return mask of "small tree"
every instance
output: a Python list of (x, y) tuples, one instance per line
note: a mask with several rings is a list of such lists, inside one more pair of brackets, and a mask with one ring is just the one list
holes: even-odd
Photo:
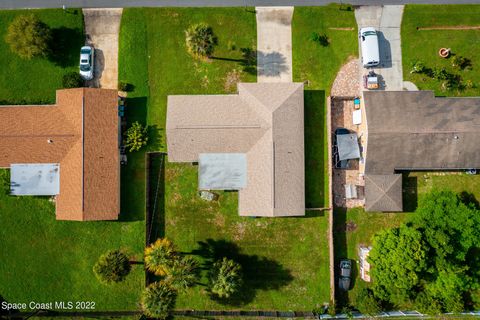
[(83, 85), (83, 81), (81, 77), (78, 72), (70, 72), (64, 75), (62, 80), (63, 88), (67, 89), (70, 88), (75, 88), (82, 87)]
[(234, 294), (237, 293), (243, 283), (241, 266), (233, 260), (228, 259), (225, 257), (221, 260), (217, 261), (213, 264), (212, 268), (209, 273), (209, 289), (211, 293), (221, 298), (228, 298)]
[(169, 316), (174, 308), (176, 300), (177, 294), (175, 290), (165, 281), (159, 281), (161, 282), (156, 282), (148, 286), (143, 293), (141, 299), (141, 306), (143, 311), (147, 316), (156, 318), (165, 319)]
[(155, 242), (145, 249), (145, 263), (146, 269), (152, 272), (156, 275), (163, 276), (167, 275), (173, 264), (176, 257), (176, 251), (174, 246), (172, 242), (166, 238), (162, 238), (155, 241)]
[(197, 280), (198, 274), (198, 268), (199, 266), (197, 260), (188, 256), (183, 257), (179, 257), (173, 261), (173, 263), (168, 267), (166, 280), (171, 284), (173, 288), (180, 291), (184, 291), (195, 284)]
[(49, 53), (49, 47), (52, 37), (50, 28), (42, 22), (33, 14), (17, 16), (9, 26), (5, 40), (10, 45), (10, 49), (19, 56), (24, 59), (30, 59), (34, 57), (41, 56), (46, 57)]
[(93, 270), (96, 276), (101, 283), (109, 284), (123, 281), (129, 273), (131, 269), (131, 267), (129, 259), (125, 253), (119, 250), (112, 250), (100, 256), (100, 257), (96, 264), (94, 265)]
[(217, 43), (217, 39), (213, 32), (211, 27), (204, 23), (200, 23), (191, 26), (185, 31), (186, 37), (186, 45), (189, 52), (194, 56), (209, 57), (214, 53), (214, 47)]
[(126, 141), (125, 146), (128, 147), (130, 152), (137, 151), (147, 144), (148, 140), (148, 126), (143, 127), (139, 122), (134, 122), (130, 128), (129, 128), (125, 134), (126, 136)]
[(426, 73), (427, 68), (425, 64), (421, 61), (416, 60), (412, 65), (412, 68), (410, 72), (411, 73), (418, 73), (423, 74), (421, 73)]

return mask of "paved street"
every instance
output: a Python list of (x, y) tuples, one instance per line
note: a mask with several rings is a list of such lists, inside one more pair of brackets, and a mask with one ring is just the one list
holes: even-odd
[(292, 82), (292, 43), (291, 22), (293, 15), (294, 7), (256, 7), (257, 29), (257, 82)]
[[(115, 7), (119, 8), (124, 7), (207, 7), (252, 6), (321, 6), (326, 5), (332, 2), (331, 0), (0, 0), (0, 8), (61, 8), (64, 4), (70, 7), (83, 8), (111, 8)], [(410, 3), (449, 4), (457, 4), (478, 3), (478, 0), (414, 0), (410, 1), (406, 0), (350, 0), (347, 2), (355, 6), (362, 5), (400, 5)]]
[[(355, 15), (359, 29), (368, 26), (376, 28), (378, 32), (380, 56), (380, 66), (373, 68), (375, 72), (381, 75), (382, 80), (382, 89), (390, 91), (399, 91), (403, 90), (403, 74), (400, 29), (404, 6), (400, 5), (390, 5), (386, 6), (363, 6), (355, 10)], [(362, 68), (360, 77), (367, 73), (370, 69)], [(361, 54), (361, 45), (359, 39), (359, 51)]]
[(85, 25), (85, 29), (87, 37), (87, 43), (92, 45), (95, 49), (95, 78), (89, 83), (91, 86), (111, 89), (117, 89), (118, 73), (118, 39), (120, 24), (122, 13), (122, 9), (115, 8), (113, 9), (83, 9)]

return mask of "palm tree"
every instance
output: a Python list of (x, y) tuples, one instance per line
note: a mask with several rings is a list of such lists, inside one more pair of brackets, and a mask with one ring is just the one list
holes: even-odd
[(129, 273), (131, 269), (130, 261), (127, 255), (123, 252), (119, 250), (112, 250), (100, 256), (99, 260), (96, 263), (93, 268), (95, 274), (99, 281), (106, 284), (110, 284), (116, 282), (120, 282), (124, 280)]
[(219, 260), (214, 263), (212, 268), (209, 273), (209, 288), (210, 292), (217, 296), (221, 298), (228, 298), (239, 290), (243, 283), (242, 273), (240, 265), (234, 261), (225, 257), (221, 260)]
[(185, 32), (186, 36), (186, 45), (189, 52), (194, 56), (209, 57), (213, 54), (214, 47), (217, 43), (217, 39), (213, 32), (211, 27), (204, 23), (201, 23), (190, 26)]
[(195, 284), (197, 280), (198, 276), (198, 271), (199, 265), (197, 260), (192, 257), (188, 256), (181, 257), (175, 259), (172, 265), (168, 268), (166, 280), (172, 285), (172, 287), (180, 291), (184, 291)]
[(141, 297), (141, 306), (143, 311), (147, 316), (161, 319), (166, 319), (174, 308), (176, 300), (177, 293), (168, 283), (164, 281), (159, 281), (161, 282), (156, 282), (148, 286), (143, 293)]
[(159, 238), (155, 242), (145, 249), (145, 263), (146, 269), (152, 272), (156, 275), (161, 276), (167, 275), (168, 270), (172, 265), (176, 256), (176, 251), (174, 246), (172, 242), (166, 238)]

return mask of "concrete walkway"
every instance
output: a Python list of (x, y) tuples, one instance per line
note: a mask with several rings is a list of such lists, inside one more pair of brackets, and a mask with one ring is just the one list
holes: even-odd
[(86, 37), (86, 43), (94, 46), (95, 50), (95, 78), (88, 83), (89, 86), (113, 89), (117, 89), (118, 79), (118, 44), (120, 25), (122, 13), (122, 9), (83, 9)]
[(292, 42), (291, 23), (294, 7), (256, 7), (257, 31), (257, 82), (292, 82)]
[[(403, 76), (402, 59), (400, 31), (404, 5), (388, 5), (386, 6), (363, 6), (355, 10), (355, 15), (358, 25), (358, 29), (369, 26), (376, 28), (378, 32), (380, 51), (380, 66), (373, 68), (375, 72), (381, 75), (383, 84), (382, 89), (392, 91), (403, 90)], [(361, 76), (369, 71), (362, 67)], [(361, 52), (361, 45), (359, 40), (359, 52)]]

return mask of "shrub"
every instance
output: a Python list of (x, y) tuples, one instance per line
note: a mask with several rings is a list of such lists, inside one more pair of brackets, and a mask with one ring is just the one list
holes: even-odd
[(314, 31), (311, 35), (311, 40), (320, 44), (320, 45), (325, 47), (329, 45), (330, 44), (330, 40), (326, 34), (324, 34), (320, 35), (319, 33), (315, 32)]
[(219, 260), (214, 263), (209, 273), (209, 289), (212, 294), (220, 298), (228, 298), (238, 292), (243, 283), (242, 273), (241, 266), (233, 260), (228, 259), (225, 257), (221, 260)]
[(107, 284), (109, 284), (123, 281), (130, 272), (131, 268), (129, 259), (126, 254), (119, 250), (112, 250), (100, 256), (99, 260), (96, 263), (93, 268), (94, 273), (100, 282)]
[(49, 53), (49, 46), (51, 42), (52, 36), (50, 28), (42, 22), (33, 14), (26, 15), (18, 15), (9, 26), (7, 32), (5, 39), (9, 45), (11, 50), (23, 59), (30, 59), (34, 57), (46, 57)]
[(67, 89), (70, 88), (74, 88), (83, 87), (84, 82), (83, 81), (83, 80), (78, 72), (69, 72), (63, 76), (62, 83), (63, 88)]
[(187, 256), (183, 257), (178, 257), (174, 259), (172, 264), (168, 266), (166, 280), (170, 283), (173, 288), (180, 291), (184, 291), (195, 284), (197, 280), (198, 276), (198, 270), (199, 266), (198, 262), (194, 258)]
[(421, 61), (416, 61), (412, 64), (412, 68), (410, 72), (411, 73), (418, 73), (422, 74), (426, 72), (427, 68), (425, 64)]
[(366, 288), (362, 288), (357, 295), (357, 300), (356, 298), (357, 303), (356, 307), (362, 314), (372, 316), (377, 315), (381, 310), (381, 306), (379, 301), (374, 297), (373, 293), (370, 289)]
[(194, 25), (190, 27), (185, 31), (186, 37), (186, 43), (187, 49), (193, 56), (209, 57), (213, 54), (215, 45), (217, 44), (217, 39), (213, 32), (211, 27), (204, 23), (200, 23)]
[(129, 92), (133, 90), (134, 86), (131, 84), (124, 81), (119, 81), (118, 86), (118, 90), (120, 91)]
[(175, 290), (165, 281), (159, 281), (161, 282), (156, 282), (148, 286), (143, 293), (141, 297), (141, 306), (143, 311), (147, 316), (161, 319), (166, 319), (171, 313), (174, 308), (176, 300), (177, 294)]
[(452, 66), (459, 69), (465, 69), (471, 67), (471, 60), (462, 56), (456, 55), (455, 54), (452, 58)]
[(437, 315), (443, 312), (442, 311), (441, 303), (436, 299), (424, 292), (420, 292), (417, 296), (414, 303), (416, 310), (422, 313), (430, 315)]
[(134, 122), (130, 128), (129, 128), (125, 134), (126, 138), (125, 146), (128, 147), (130, 152), (136, 151), (140, 150), (143, 146), (147, 145), (148, 139), (148, 126), (143, 127), (139, 122)]
[(167, 275), (169, 270), (172, 266), (176, 257), (176, 251), (174, 246), (172, 242), (166, 238), (157, 239), (157, 240), (145, 249), (145, 263), (146, 269), (155, 274), (161, 276)]

